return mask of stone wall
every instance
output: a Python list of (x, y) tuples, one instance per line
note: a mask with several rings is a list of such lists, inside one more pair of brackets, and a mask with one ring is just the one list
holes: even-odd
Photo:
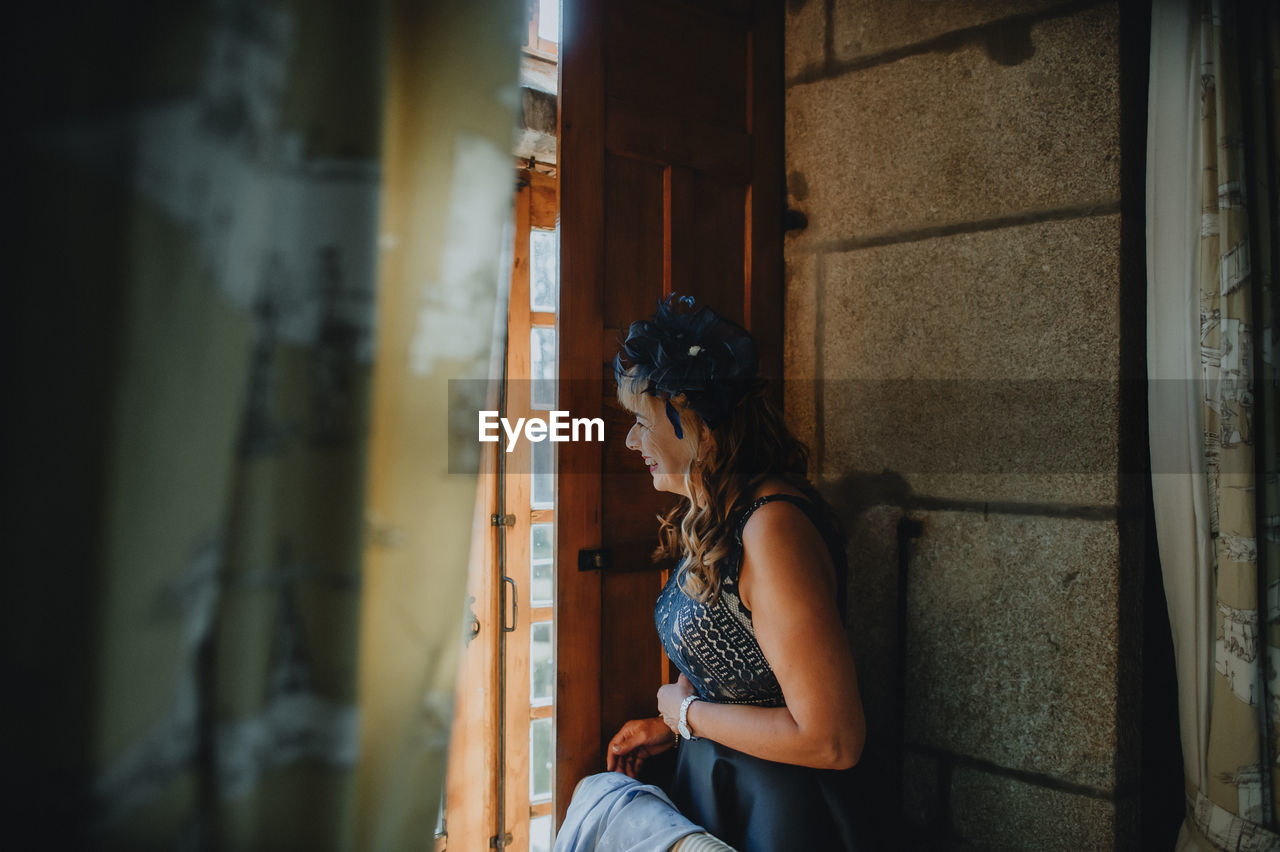
[(1146, 56), (1121, 60), (1125, 13), (1117, 2), (799, 0), (787, 4), (786, 166), (791, 230), (787, 236), (786, 401), (789, 420), (813, 448), (816, 472), (852, 530), (851, 627), (873, 741), (902, 786), (909, 844), (921, 848), (1076, 850), (1132, 847), (1139, 829), (1142, 544), (1133, 477), (1125, 475), (1146, 417), (1124, 380), (1140, 375), (1142, 270), (1132, 262), (1141, 254), (1141, 125), (1144, 90), (1121, 79)]

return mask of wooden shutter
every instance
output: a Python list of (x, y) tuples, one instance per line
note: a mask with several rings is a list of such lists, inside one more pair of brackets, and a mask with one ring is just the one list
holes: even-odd
[[(562, 819), (577, 779), (604, 769), (604, 745), (624, 720), (656, 715), (655, 692), (667, 675), (651, 617), (662, 574), (648, 559), (657, 539), (655, 515), (676, 498), (653, 491), (649, 474), (623, 444), (630, 420), (612, 398), (611, 360), (629, 322), (651, 314), (659, 298), (672, 291), (688, 294), (751, 330), (761, 345), (762, 373), (771, 378), (781, 374), (783, 165), (782, 8), (780, 3), (637, 0), (564, 0), (561, 39), (559, 166), (561, 223), (560, 400), (573, 416), (606, 417), (606, 444), (559, 444), (557, 571), (557, 814)], [(604, 547), (613, 555), (610, 569), (579, 571), (579, 551)]]

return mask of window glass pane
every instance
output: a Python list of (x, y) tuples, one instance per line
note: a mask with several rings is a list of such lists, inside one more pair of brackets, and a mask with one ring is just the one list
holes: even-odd
[(552, 535), (553, 525), (549, 523), (531, 524), (531, 577), (530, 602), (532, 606), (552, 606), (554, 585), (553, 576), (553, 539)]
[(534, 719), (530, 726), (530, 801), (545, 800), (551, 798), (552, 778), (552, 764), (554, 753), (552, 719)]
[(553, 634), (551, 621), (534, 622), (531, 626), (530, 657), (530, 705), (548, 705), (552, 702), (554, 673), (553, 660)]
[(552, 531), (553, 525), (549, 523), (536, 523), (531, 525), (531, 558), (536, 561), (543, 560), (549, 560), (553, 558), (553, 542)]
[(553, 604), (553, 563), (550, 559), (541, 561), (536, 561), (531, 564), (531, 576), (530, 605), (535, 606), (549, 606)]
[(539, 21), (538, 32), (539, 38), (551, 41), (558, 42), (559, 38), (559, 0), (539, 0)]
[(553, 445), (548, 439), (537, 443), (532, 443), (532, 473), (531, 508), (537, 509), (552, 508), (554, 501), (553, 450)]
[(531, 353), (531, 374), (530, 405), (535, 410), (550, 410), (554, 408), (556, 399), (554, 380), (556, 375), (555, 352), (555, 329), (548, 327), (533, 327), (530, 331)]
[(558, 275), (558, 232), (553, 230), (533, 229), (530, 232), (530, 308), (534, 311), (547, 311), (552, 312), (556, 310)]
[(531, 818), (529, 829), (530, 852), (551, 852), (552, 846), (552, 820), (551, 815)]

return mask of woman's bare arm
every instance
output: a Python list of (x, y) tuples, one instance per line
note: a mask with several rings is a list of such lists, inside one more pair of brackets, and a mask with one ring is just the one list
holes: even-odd
[[(751, 610), (756, 637), (781, 686), (787, 707), (769, 708), (695, 701), (688, 708), (687, 718), (692, 732), (743, 752), (769, 760), (822, 768), (845, 768), (858, 762), (865, 740), (865, 722), (852, 655), (835, 605), (834, 570), (822, 538), (800, 508), (783, 501), (762, 505), (748, 521), (743, 533), (744, 553), (740, 574), (740, 594)], [(667, 723), (673, 723), (683, 697), (693, 690), (684, 678), (659, 690), (659, 709)]]

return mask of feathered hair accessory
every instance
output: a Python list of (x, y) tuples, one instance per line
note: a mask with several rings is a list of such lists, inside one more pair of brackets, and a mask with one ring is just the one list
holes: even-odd
[(679, 416), (669, 399), (683, 394), (687, 405), (710, 427), (722, 422), (743, 398), (760, 384), (758, 377), (759, 356), (755, 342), (746, 330), (704, 306), (695, 308), (693, 297), (672, 294), (660, 301), (652, 319), (633, 322), (614, 362), (615, 375), (620, 383), (625, 378), (645, 381), (643, 391), (664, 401), (667, 415), (678, 438), (684, 438)]

